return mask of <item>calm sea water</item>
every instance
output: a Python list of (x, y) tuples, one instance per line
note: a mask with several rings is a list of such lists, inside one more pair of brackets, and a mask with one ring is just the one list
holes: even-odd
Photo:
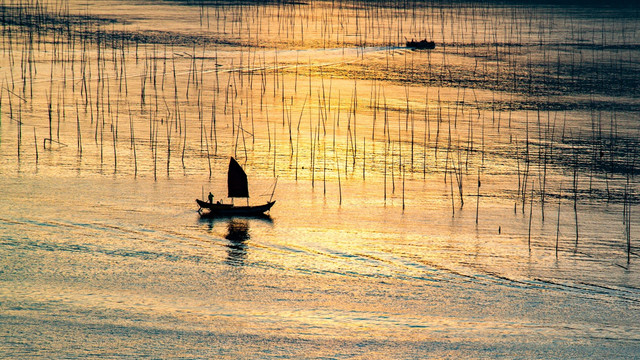
[(635, 357), (640, 342), (637, 316), (640, 297), (635, 272), (588, 253), (562, 253), (557, 261), (549, 244), (538, 244), (528, 253), (522, 224), (492, 220), (503, 225), (503, 234), (483, 226), (474, 231), (464, 213), (458, 221), (431, 209), (401, 212), (397, 205), (385, 207), (367, 200), (367, 188), (351, 190), (363, 199), (339, 208), (302, 184), (283, 183), (270, 218), (201, 220), (194, 211), (194, 183), (182, 179), (163, 181), (86, 178), (61, 179), (26, 176), (2, 179), (2, 287), (3, 357), (34, 357), (346, 357)]
[[(190, 6), (179, 3), (69, 3), (69, 12), (117, 20), (100, 26), (104, 37), (100, 50), (85, 34), (67, 42), (44, 31), (30, 51), (25, 28), (7, 26), (3, 31), (2, 73), (4, 80), (0, 134), (0, 358), (24, 358), (636, 358), (640, 352), (640, 280), (638, 274), (633, 170), (628, 171), (638, 122), (637, 90), (622, 91), (637, 80), (635, 56), (640, 42), (637, 9), (586, 9), (573, 7), (439, 6), (404, 10), (317, 2), (290, 5)], [(248, 172), (252, 204), (268, 200), (276, 181), (275, 205), (268, 217), (201, 220), (194, 201), (210, 191), (224, 199), (228, 156), (236, 156)], [(433, 54), (403, 50), (403, 36), (435, 38), (439, 45)], [(627, 251), (624, 198), (631, 199), (631, 255)], [(118, 36), (138, 37), (123, 48), (106, 44)], [(590, 151), (610, 161), (592, 167)], [(39, 71), (30, 73), (27, 57)]]

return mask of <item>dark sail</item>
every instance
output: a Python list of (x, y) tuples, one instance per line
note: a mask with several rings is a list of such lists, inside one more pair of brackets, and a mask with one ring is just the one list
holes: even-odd
[(231, 157), (230, 160), (228, 172), (228, 198), (249, 198), (247, 176), (243, 169), (233, 157)]

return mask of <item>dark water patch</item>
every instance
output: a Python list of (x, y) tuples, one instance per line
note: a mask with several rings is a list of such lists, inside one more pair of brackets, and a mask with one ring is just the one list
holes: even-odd
[[(341, 0), (333, 3), (335, 7), (354, 9), (366, 9), (377, 8), (396, 9), (400, 10), (405, 9), (420, 9), (432, 7), (445, 8), (454, 8), (462, 6), (479, 7), (497, 7), (518, 5), (523, 6), (547, 7), (554, 10), (560, 6), (575, 6), (579, 8), (596, 8), (600, 9), (613, 8), (637, 8), (637, 5), (627, 0), (615, 0), (604, 2), (597, 0), (446, 0), (418, 1), (413, 0), (409, 1), (389, 0), (353, 0), (347, 1)], [(237, 1), (221, 0), (166, 0), (171, 2), (178, 3), (182, 5), (199, 6), (226, 6), (259, 4), (272, 5), (308, 5), (309, 1), (293, 0), (241, 0)]]
[(484, 269), (482, 274), (472, 276), (472, 279), (479, 284), (490, 284), (524, 290), (547, 291), (557, 291), (599, 300), (607, 301), (611, 298), (615, 298), (638, 304), (640, 304), (640, 289), (636, 289), (631, 287), (626, 288), (620, 287), (614, 285), (610, 286), (579, 281), (564, 282), (548, 279), (541, 278), (525, 279), (515, 279), (497, 272)]
[(346, 79), (356, 78), (371, 81), (389, 82), (414, 86), (437, 86), (487, 90), (501, 92), (507, 95), (511, 93), (543, 99), (549, 97), (562, 95), (573, 96), (589, 96), (599, 95), (623, 98), (619, 104), (615, 101), (601, 102), (581, 102), (573, 103), (570, 99), (557, 102), (546, 100), (531, 104), (526, 107), (538, 107), (542, 105), (545, 109), (554, 110), (591, 109), (629, 111), (637, 110), (637, 106), (624, 99), (633, 99), (640, 98), (640, 78), (636, 77), (637, 69), (600, 66), (591, 67), (586, 64), (572, 69), (565, 64), (559, 73), (547, 71), (546, 66), (537, 63), (531, 72), (523, 71), (527, 66), (518, 66), (516, 72), (506, 69), (498, 72), (493, 65), (484, 72), (471, 72), (468, 67), (449, 64), (443, 67), (441, 63), (416, 64), (410, 69), (405, 66), (383, 67), (379, 64), (369, 62), (333, 65), (311, 68), (312, 73)]
[(165, 2), (167, 1), (177, 3), (181, 5), (194, 6), (200, 6), (223, 7), (228, 6), (251, 5), (257, 5), (255, 4), (264, 5), (308, 5), (308, 1), (290, 0), (239, 0), (235, 1), (223, 0), (162, 0), (161, 2)]
[(118, 49), (135, 44), (151, 44), (197, 46), (212, 45), (261, 47), (259, 44), (249, 44), (245, 42), (224, 37), (199, 34), (189, 34), (172, 31), (151, 30), (141, 31), (129, 31), (109, 29), (109, 25), (126, 23), (116, 19), (86, 15), (73, 15), (66, 13), (55, 13), (45, 7), (37, 8), (38, 13), (31, 13), (32, 7), (26, 5), (14, 6), (0, 5), (0, 25), (10, 26), (4, 33), (11, 35), (12, 31), (22, 34), (32, 41), (34, 32), (38, 34), (38, 42), (43, 43), (48, 41), (41, 38), (47, 34), (58, 34), (63, 35), (52, 44), (57, 46), (77, 41), (83, 42), (87, 41)]
[(54, 227), (52, 228), (58, 227), (59, 224), (58, 224), (51, 222), (46, 222), (35, 220), (27, 219), (22, 220), (22, 223), (33, 225), (40, 227)]
[[(485, 58), (493, 60), (502, 59), (508, 55), (522, 54), (525, 50), (531, 52), (534, 50), (539, 50), (544, 47), (546, 49), (556, 58), (558, 50), (562, 52), (563, 57), (567, 55), (571, 49), (576, 50), (617, 50), (640, 51), (640, 44), (636, 43), (615, 43), (611, 44), (600, 42), (584, 39), (586, 40), (574, 42), (551, 42), (547, 41), (542, 44), (538, 43), (510, 42), (482, 42), (478, 41), (474, 42), (448, 42), (440, 44), (444, 48), (449, 48), (451, 54), (472, 56), (479, 58)], [(459, 48), (465, 50), (462, 55), (458, 50)], [(636, 62), (633, 59), (628, 59), (624, 61)]]
[[(463, 0), (462, 3), (477, 4), (481, 4), (485, 5), (489, 4), (504, 5), (515, 5), (538, 6), (547, 6), (551, 9), (555, 9), (562, 6), (574, 6), (578, 8), (611, 9), (612, 8), (625, 9), (629, 8), (634, 9), (640, 8), (636, 2), (625, 0), (613, 0), (609, 1), (591, 0), (479, 0), (475, 1), (471, 0)], [(452, 0), (444, 0), (445, 2), (452, 1)], [(453, 3), (458, 1), (453, 0)]]
[(88, 15), (74, 15), (64, 12), (54, 12), (49, 9), (44, 2), (27, 2), (12, 6), (4, 4), (0, 5), (0, 24), (17, 26), (26, 28), (29, 31), (55, 31), (60, 32), (68, 29), (73, 26), (86, 25), (106, 25), (118, 23), (119, 21), (115, 19)]
[(18, 241), (10, 241), (3, 243), (3, 246), (9, 246), (16, 250), (39, 251), (71, 253), (78, 253), (90, 255), (104, 255), (109, 257), (137, 259), (147, 261), (152, 261), (161, 260), (171, 262), (180, 262), (185, 261), (198, 263), (207, 261), (202, 255), (184, 254), (146, 250), (120, 249), (109, 249), (93, 244), (82, 244), (60, 243), (25, 238)]
[(613, 297), (633, 303), (640, 304), (640, 292), (630, 291), (626, 291), (626, 290), (583, 282), (570, 283), (547, 279), (535, 278), (534, 280), (543, 284), (550, 285), (554, 288), (565, 291), (591, 297), (595, 295), (597, 299), (602, 299), (607, 302), (609, 298)]
[(637, 150), (640, 145), (640, 139), (621, 134), (596, 138), (589, 136), (581, 137), (575, 136), (571, 137), (566, 136), (560, 145), (554, 147), (554, 156), (547, 159), (549, 163), (561, 166), (568, 169), (576, 169), (580, 172), (581, 178), (585, 174), (597, 174), (601, 176), (606, 176), (609, 180), (614, 176), (629, 176), (633, 177), (640, 175), (639, 154)]
[[(144, 236), (146, 231), (142, 230), (138, 231), (130, 229), (120, 226), (101, 223), (84, 223), (69, 221), (71, 222), (50, 220), (46, 221), (31, 219), (10, 220), (4, 219), (2, 221), (18, 225), (22, 225), (51, 228), (61, 228), (61, 232), (64, 228), (89, 230), (102, 234), (106, 232), (117, 233), (122, 233), (142, 235)], [(151, 232), (155, 232), (152, 229)]]
[[(81, 35), (86, 38), (93, 38), (95, 42), (99, 40), (108, 41), (114, 41), (126, 44), (150, 44), (173, 45), (195, 46), (214, 45), (236, 46), (237, 47), (251, 45), (243, 41), (209, 35), (191, 34), (169, 31), (152, 30), (140, 31), (105, 31), (96, 32), (83, 32)], [(259, 45), (251, 44), (252, 47), (262, 47)], [(118, 47), (118, 43), (116, 43), (115, 47)]]
[[(609, 190), (593, 186), (590, 190), (589, 187), (589, 179), (585, 179), (581, 175), (580, 186), (575, 192), (571, 184), (564, 184), (561, 195), (558, 189), (548, 189), (545, 193), (545, 198), (556, 200), (561, 199), (568, 204), (574, 202), (574, 196), (577, 197), (579, 205), (587, 202), (591, 205), (621, 204), (625, 202), (633, 204), (640, 204), (640, 194), (637, 194), (629, 192), (625, 193), (624, 187), (621, 187), (619, 182), (615, 184), (612, 179)], [(535, 191), (535, 196), (540, 196), (539, 191)], [(602, 183), (604, 178), (599, 178)], [(597, 186), (602, 186), (599, 182)]]

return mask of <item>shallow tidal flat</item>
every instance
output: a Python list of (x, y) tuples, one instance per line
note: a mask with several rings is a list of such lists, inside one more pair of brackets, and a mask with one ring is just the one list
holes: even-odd
[[(636, 6), (616, 4), (606, 7), (522, 3), (321, 1), (298, 2), (150, 1), (4, 1), (0, 6), (0, 76), (0, 357), (13, 358), (495, 358), (634, 358), (640, 350), (637, 202), (640, 14)], [(210, 192), (225, 202), (228, 158), (235, 157), (249, 176), (250, 204), (262, 203), (273, 195), (276, 202), (268, 217), (200, 219), (194, 200)], [(404, 45), (412, 39), (434, 40), (434, 50), (413, 50)]]

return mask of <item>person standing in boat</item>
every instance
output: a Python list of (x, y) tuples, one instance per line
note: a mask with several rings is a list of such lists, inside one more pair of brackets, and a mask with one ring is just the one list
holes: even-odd
[(210, 192), (209, 191), (208, 199), (210, 204), (213, 204), (213, 199), (214, 197), (212, 193)]

